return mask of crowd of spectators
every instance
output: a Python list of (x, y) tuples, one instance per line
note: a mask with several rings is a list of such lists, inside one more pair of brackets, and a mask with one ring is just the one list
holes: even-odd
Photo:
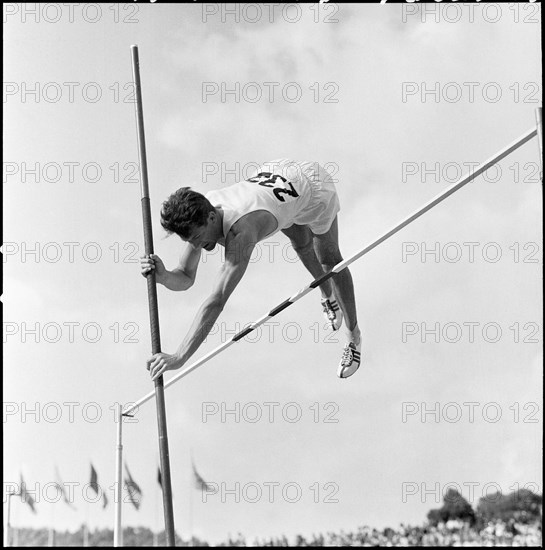
[[(387, 528), (381, 530), (365, 526), (353, 531), (331, 532), (304, 537), (300, 535), (289, 538), (285, 536), (266, 539), (248, 540), (242, 535), (214, 545), (223, 547), (270, 546), (284, 547), (293, 546), (305, 547), (312, 546), (403, 546), (542, 546), (541, 520), (523, 521), (512, 519), (505, 521), (498, 519), (484, 523), (481, 527), (472, 526), (468, 523), (460, 520), (451, 520), (434, 525), (430, 524), (420, 526), (400, 525), (397, 529)], [(51, 533), (46, 529), (21, 528), (12, 533), (11, 546), (82, 546), (82, 529), (75, 533), (56, 532), (52, 545)], [(149, 528), (125, 527), (124, 532), (124, 545), (128, 547), (153, 546), (162, 546), (166, 545), (164, 532), (154, 534)], [(112, 546), (113, 532), (109, 529), (98, 529), (89, 533), (88, 546)], [(176, 546), (210, 546), (209, 542), (195, 537), (191, 540), (183, 539), (176, 534)]]
[(507, 521), (497, 520), (491, 521), (479, 529), (459, 520), (451, 520), (445, 523), (440, 523), (436, 526), (429, 525), (419, 526), (400, 525), (397, 529), (387, 528), (381, 530), (365, 526), (353, 532), (345, 532), (321, 534), (309, 537), (297, 536), (291, 540), (285, 537), (255, 540), (250, 544), (241, 536), (226, 542), (221, 546), (384, 546), (541, 546), (542, 542), (541, 527), (541, 522), (523, 523), (514, 519)]

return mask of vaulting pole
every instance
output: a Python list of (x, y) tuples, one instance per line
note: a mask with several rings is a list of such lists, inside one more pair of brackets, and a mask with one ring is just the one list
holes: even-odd
[[(414, 213), (408, 216), (384, 234), (350, 257), (336, 265), (331, 271), (318, 278), (289, 298), (275, 307), (262, 317), (237, 334), (167, 381), (164, 387), (168, 387), (187, 375), (248, 334), (319, 286), (326, 280), (333, 276), (389, 238), (451, 195), (517, 149), (536, 135), (538, 129), (532, 128), (479, 166), (475, 170), (468, 173), (444, 191), (429, 201)], [(138, 407), (153, 397), (154, 393), (149, 393), (125, 409), (124, 413), (128, 416), (134, 415)]]
[[(152, 225), (148, 181), (142, 98), (139, 64), (138, 48), (135, 44), (131, 46), (133, 74), (135, 86), (137, 130), (138, 136), (141, 185), (141, 198), (145, 246), (145, 254), (149, 256), (154, 253), (153, 246)], [(166, 546), (175, 546), (175, 534), (173, 514), (171, 482), (164, 392), (163, 377), (161, 376), (155, 380), (155, 389), (154, 394), (156, 398), (161, 470), (162, 475), (163, 502), (165, 522)], [(152, 354), (161, 353), (158, 311), (157, 293), (155, 275), (152, 269), (146, 276), (147, 282), (152, 348)]]

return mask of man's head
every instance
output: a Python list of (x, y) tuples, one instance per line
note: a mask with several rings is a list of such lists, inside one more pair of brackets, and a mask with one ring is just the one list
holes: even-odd
[(217, 214), (215, 209), (205, 196), (187, 187), (182, 187), (172, 194), (163, 204), (161, 212), (161, 224), (168, 233), (175, 233), (185, 241), (190, 242), (196, 246), (202, 246), (208, 250), (212, 250), (216, 243), (215, 232), (215, 225)]

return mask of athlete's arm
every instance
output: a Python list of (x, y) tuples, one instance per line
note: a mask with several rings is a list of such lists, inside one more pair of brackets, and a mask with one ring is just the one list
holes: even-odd
[(188, 244), (185, 249), (180, 258), (178, 266), (171, 271), (167, 270), (159, 256), (154, 254), (149, 257), (141, 257), (141, 263), (142, 273), (145, 277), (150, 270), (155, 270), (156, 276), (156, 282), (163, 285), (167, 288), (174, 291), (181, 291), (186, 290), (191, 287), (194, 283), (202, 248)]
[(156, 354), (148, 360), (148, 367), (153, 380), (168, 370), (177, 369), (184, 365), (200, 346), (212, 328), (230, 296), (242, 278), (246, 270), (254, 247), (257, 241), (256, 230), (249, 227), (227, 237), (226, 242), (225, 262), (214, 285), (213, 291), (200, 308), (184, 340), (174, 355), (162, 354)]

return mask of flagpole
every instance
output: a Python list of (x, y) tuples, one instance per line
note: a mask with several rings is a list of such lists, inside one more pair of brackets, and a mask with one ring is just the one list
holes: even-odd
[(189, 492), (190, 494), (190, 542), (190, 546), (193, 546), (193, 487), (191, 487)]
[(194, 489), (193, 485), (194, 481), (194, 476), (195, 468), (193, 456), (193, 451), (190, 447), (190, 454), (192, 470), (191, 471), (191, 480), (189, 492), (190, 505), (189, 518), (190, 546), (193, 546), (193, 493)]
[(122, 409), (122, 404), (117, 404), (117, 409), (115, 417), (117, 421), (116, 440), (116, 465), (114, 491), (115, 491), (114, 504), (114, 547), (123, 547), (122, 517), (122, 455), (123, 451), (122, 438), (122, 424), (123, 420)]
[(7, 500), (7, 506), (6, 525), (4, 531), (4, 547), (10, 547), (10, 535), (11, 525), (10, 521), (11, 515), (11, 498), (15, 493), (7, 493), (8, 502)]
[(83, 534), (83, 545), (84, 547), (88, 547), (89, 539), (88, 524), (89, 520), (89, 502), (86, 498), (86, 507), (85, 520)]
[[(20, 531), (19, 533), (20, 517), (20, 506), (15, 506), (13, 515), (14, 515), (15, 526), (12, 526), (11, 529), (12, 536), (11, 545), (13, 547), (18, 547), (19, 545)], [(13, 496), (18, 496), (17, 494)], [(11, 518), (10, 521), (11, 524)]]
[(156, 547), (158, 546), (158, 516), (157, 512), (158, 504), (158, 490), (156, 485), (154, 493), (154, 514), (153, 537), (153, 546)]
[(55, 532), (54, 528), (55, 516), (55, 503), (51, 502), (51, 522), (48, 535), (48, 547), (54, 547), (55, 545)]

